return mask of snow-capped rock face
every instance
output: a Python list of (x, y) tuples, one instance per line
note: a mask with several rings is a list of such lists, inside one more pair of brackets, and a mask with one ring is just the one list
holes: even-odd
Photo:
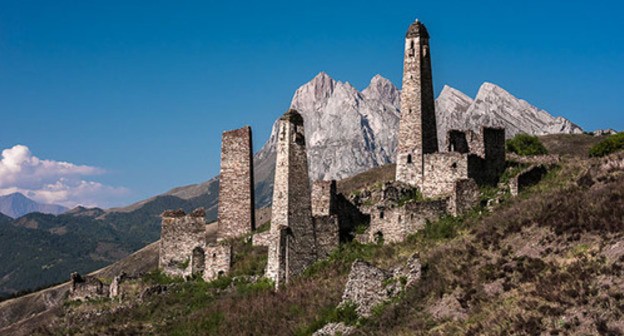
[(442, 148), (445, 141), (446, 129), (471, 129), (477, 131), (483, 126), (505, 127), (506, 131), (506, 137), (510, 138), (519, 133), (525, 133), (533, 135), (539, 135), (559, 133), (567, 133), (571, 134), (582, 133), (582, 129), (563, 117), (554, 117), (547, 112), (536, 107), (521, 99), (515, 97), (495, 84), (485, 82), (480, 88), (474, 101), (459, 91), (448, 87), (443, 90), (436, 101), (436, 114), (438, 118), (438, 128), (439, 142)]

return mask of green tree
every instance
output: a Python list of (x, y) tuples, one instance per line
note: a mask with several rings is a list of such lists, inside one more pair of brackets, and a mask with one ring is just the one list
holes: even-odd
[(525, 134), (518, 134), (512, 138), (506, 141), (506, 149), (508, 152), (515, 153), (519, 155), (524, 156), (537, 155), (548, 154), (547, 150), (538, 138), (538, 137)]
[(614, 152), (624, 149), (624, 133), (620, 133), (614, 134), (609, 136), (605, 139), (595, 145), (591, 147), (589, 153), (590, 157), (600, 157), (605, 156)]

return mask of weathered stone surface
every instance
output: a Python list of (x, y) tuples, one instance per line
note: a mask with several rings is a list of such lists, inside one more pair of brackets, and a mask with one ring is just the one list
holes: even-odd
[(340, 239), (340, 233), (338, 219), (338, 215), (329, 215), (327, 216), (317, 216), (313, 218), (316, 238), (317, 254), (317, 258), (325, 258), (334, 250), (339, 247)]
[(548, 169), (543, 165), (535, 165), (537, 166), (532, 166), (524, 170), (514, 177), (509, 181), (509, 185), (510, 191), (513, 196), (517, 196), (521, 191), (528, 187), (539, 183), (546, 174)]
[(109, 288), (109, 297), (112, 299), (117, 298), (121, 298), (122, 296), (122, 292), (121, 285), (127, 276), (126, 273), (122, 272), (122, 273), (114, 277)]
[(221, 276), (225, 275), (229, 272), (232, 262), (232, 247), (229, 243), (221, 242), (220, 243), (212, 244), (206, 247), (204, 258), (205, 269), (203, 271), (203, 279), (206, 281), (210, 281)]
[(200, 209), (187, 216), (182, 210), (164, 212), (162, 216), (162, 221), (159, 262), (159, 268), (166, 274), (173, 276), (189, 276), (194, 273), (198, 272), (199, 264), (191, 262), (193, 255), (204, 249), (206, 242), (206, 238), (205, 234), (206, 226), (203, 210)]
[(342, 304), (355, 303), (356, 310), (361, 316), (368, 317), (371, 313), (374, 306), (384, 302), (399, 292), (400, 288), (396, 282), (386, 281), (392, 278), (392, 274), (384, 270), (378, 268), (362, 260), (357, 260), (353, 262), (346, 286), (342, 298)]
[(218, 226), (219, 239), (229, 239), (239, 237), (249, 233), (255, 229), (254, 208), (253, 152), (251, 128), (247, 126), (240, 129), (224, 132), (222, 138), (221, 167), (219, 185)]
[(338, 323), (330, 323), (318, 330), (312, 336), (335, 336), (339, 335), (344, 336), (352, 335), (356, 329), (352, 326), (348, 326), (342, 322)]
[(312, 185), (312, 200), (311, 198), (312, 206), (312, 216), (328, 216), (336, 213), (336, 195), (337, 197), (336, 188), (336, 181), (334, 180), (324, 181), (315, 181)]
[(409, 27), (405, 42), (403, 78), (401, 97), (401, 117), (398, 136), (396, 180), (420, 187), (422, 183), (422, 155), (437, 152), (438, 148), (435, 107), (431, 67), (431, 57), (429, 47), (429, 36), (424, 25), (417, 20)]
[(449, 213), (455, 216), (464, 213), (478, 205), (480, 200), (480, 194), (479, 187), (473, 179), (463, 179), (455, 182), (454, 188), (449, 199), (448, 206), (449, 204)]
[(271, 226), (272, 243), (270, 244), (267, 268), (267, 277), (273, 280), (278, 288), (291, 278), (301, 273), (309, 265), (317, 259), (317, 252), (314, 229), (312, 220), (311, 197), (308, 174), (308, 169), (303, 117), (296, 110), (290, 110), (280, 118), (273, 200)]
[(464, 154), (452, 152), (453, 153), (441, 153), (429, 154), (424, 156), (424, 177), (422, 185), (422, 193), (424, 197), (434, 198), (435, 197), (447, 197), (451, 195), (456, 181), (469, 178), (468, 169), (469, 162), (468, 154)]
[(401, 242), (410, 234), (424, 228), (427, 221), (434, 221), (446, 213), (448, 205), (445, 199), (425, 201), (415, 201), (409, 202), (400, 207), (386, 206), (378, 206), (371, 214), (370, 226), (368, 230), (368, 242), (381, 242), (388, 243)]
[(272, 241), (272, 236), (270, 231), (266, 231), (261, 233), (257, 233), (252, 236), (252, 245), (255, 246), (269, 246), (271, 241)]
[(421, 278), (422, 272), (422, 266), (418, 254), (413, 254), (408, 260), (402, 267), (398, 267), (394, 272), (394, 277), (398, 279), (405, 277), (405, 288), (408, 288), (414, 285)]
[(79, 273), (75, 272), (70, 275), (71, 282), (68, 299), (72, 301), (83, 301), (108, 297), (108, 286), (104, 285), (100, 280), (95, 277), (89, 276), (82, 277)]

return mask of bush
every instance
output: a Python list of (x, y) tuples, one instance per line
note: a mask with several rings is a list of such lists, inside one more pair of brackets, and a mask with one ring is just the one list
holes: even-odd
[(624, 133), (618, 133), (609, 136), (602, 141), (591, 147), (589, 153), (590, 157), (602, 157), (620, 150), (624, 149)]
[(547, 150), (536, 136), (531, 136), (527, 134), (518, 134), (513, 138), (506, 141), (506, 149), (508, 152), (515, 153), (522, 156), (539, 155), (548, 154)]

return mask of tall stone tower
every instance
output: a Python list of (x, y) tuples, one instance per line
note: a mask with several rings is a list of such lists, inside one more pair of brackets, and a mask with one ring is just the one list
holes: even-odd
[(401, 115), (397, 153), (396, 180), (407, 183), (414, 186), (421, 187), (423, 174), (423, 155), (438, 152), (437, 134), (431, 65), (431, 58), (429, 44), (429, 35), (426, 28), (420, 21), (416, 20), (408, 29), (405, 41), (404, 65), (401, 98)]
[(303, 117), (296, 110), (289, 110), (280, 118), (278, 126), (277, 155), (275, 172), (270, 237), (267, 271), (267, 277), (273, 280), (278, 288), (288, 282), (290, 278), (299, 274), (317, 258), (315, 233), (312, 219), (310, 185), (309, 186), (307, 155), (305, 141)]
[(253, 161), (252, 132), (250, 126), (224, 132), (222, 136), (221, 168), (220, 175), (218, 213), (218, 239), (228, 239), (242, 236), (249, 233), (255, 229), (254, 202)]

